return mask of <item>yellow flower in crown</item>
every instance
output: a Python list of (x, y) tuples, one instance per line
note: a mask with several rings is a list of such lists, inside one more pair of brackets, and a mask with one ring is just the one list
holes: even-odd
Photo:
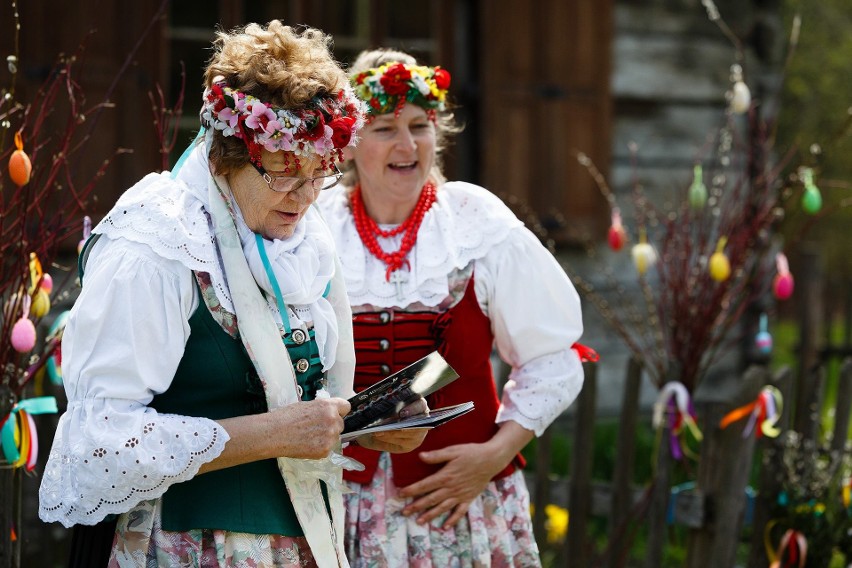
[(372, 116), (392, 112), (398, 114), (406, 102), (415, 104), (429, 111), (440, 111), (445, 109), (446, 94), (451, 81), (450, 73), (441, 68), (406, 64), (399, 62), (385, 64), (359, 73), (351, 79), (355, 95), (367, 102), (368, 111)]

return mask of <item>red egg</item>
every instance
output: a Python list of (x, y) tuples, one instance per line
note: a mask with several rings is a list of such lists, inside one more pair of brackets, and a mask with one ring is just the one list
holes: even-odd
[(791, 297), (794, 289), (794, 281), (792, 276), (789, 272), (785, 273), (777, 274), (773, 283), (773, 291), (777, 299), (781, 300), (785, 300)]
[(610, 226), (608, 233), (608, 243), (611, 249), (618, 252), (624, 245), (626, 241), (626, 235), (622, 226)]

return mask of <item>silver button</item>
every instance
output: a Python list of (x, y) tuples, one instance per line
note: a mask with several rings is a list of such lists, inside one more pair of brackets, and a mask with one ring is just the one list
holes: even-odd
[(379, 314), (379, 319), (382, 324), (384, 324), (388, 323), (391, 319), (391, 314), (388, 312), (384, 311)]
[(306, 372), (309, 369), (310, 365), (308, 360), (304, 358), (298, 360), (295, 364), (295, 368), (297, 372), (302, 373)]
[(297, 384), (297, 393), (299, 398), (301, 399), (303, 395), (304, 391), (302, 386)]
[(303, 330), (297, 329), (292, 332), (292, 338), (293, 342), (297, 345), (302, 345), (305, 341), (307, 336)]
[(390, 344), (388, 340), (386, 339), (381, 339), (379, 342), (379, 350), (382, 351), (387, 351), (389, 348)]
[(382, 364), (380, 368), (380, 372), (384, 375), (388, 375), (390, 372), (390, 368), (388, 365), (384, 364)]

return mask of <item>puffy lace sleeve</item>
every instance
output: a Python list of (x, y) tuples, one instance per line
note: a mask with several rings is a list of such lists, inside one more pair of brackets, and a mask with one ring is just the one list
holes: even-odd
[(62, 367), (68, 401), (67, 410), (60, 419), (40, 487), (39, 515), (43, 521), (58, 521), (66, 526), (97, 523), (109, 514), (126, 512), (140, 501), (160, 497), (170, 485), (192, 478), (203, 464), (220, 455), (228, 438), (226, 431), (210, 419), (161, 414), (148, 407), (154, 396), (168, 389), (189, 336), (188, 317), (197, 304), (192, 272), (175, 261), (161, 260), (147, 246), (122, 239), (101, 238), (94, 246), (84, 275), (82, 291), (70, 314), (62, 343)]
[(578, 356), (570, 346), (582, 336), (583, 327), (580, 300), (575, 288), (557, 261), (529, 230), (518, 227), (507, 240), (476, 262), (475, 281), (477, 295), (491, 321), (497, 349), (501, 358), (513, 367), (504, 389), (497, 422), (512, 420), (539, 435), (575, 400), (583, 384), (583, 368)]

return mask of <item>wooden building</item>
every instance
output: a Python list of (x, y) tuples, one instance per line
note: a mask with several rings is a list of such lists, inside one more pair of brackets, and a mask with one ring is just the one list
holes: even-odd
[[(733, 49), (707, 17), (699, 0), (538, 0), (531, 2), (496, 0), (262, 0), (145, 0), (130, 2), (88, 0), (84, 3), (31, 1), (18, 2), (21, 27), (17, 99), (23, 103), (45, 78), (58, 54), (72, 53), (83, 39), (87, 45), (80, 62), (81, 81), (91, 105), (108, 95), (115, 108), (103, 112), (86, 152), (94, 167), (116, 147), (131, 148), (134, 154), (118, 158), (101, 184), (92, 217), (98, 219), (118, 195), (140, 177), (160, 166), (149, 93), (162, 86), (170, 106), (177, 98), (181, 85), (181, 65), (187, 70), (180, 147), (184, 146), (197, 126), (202, 71), (215, 30), (278, 18), (289, 24), (308, 24), (333, 34), (335, 57), (347, 63), (362, 49), (381, 45), (399, 47), (414, 53), (423, 63), (444, 65), (453, 75), (451, 92), (466, 128), (448, 156), (448, 177), (476, 182), (501, 195), (514, 195), (533, 208), (558, 242), (571, 242), (560, 226), (600, 234), (608, 223), (606, 204), (586, 171), (577, 164), (576, 152), (584, 152), (608, 176), (626, 164), (626, 141), (635, 133), (644, 138), (642, 158), (654, 168), (663, 168), (682, 158), (692, 159), (690, 148), (703, 143), (702, 126), (722, 106)], [(774, 14), (777, 0), (723, 1), (718, 4), (739, 35), (767, 44), (767, 19), (760, 14)], [(5, 55), (14, 51), (10, 5), (0, 6), (0, 45)], [(4, 68), (0, 83), (2, 89), (10, 79)]]

